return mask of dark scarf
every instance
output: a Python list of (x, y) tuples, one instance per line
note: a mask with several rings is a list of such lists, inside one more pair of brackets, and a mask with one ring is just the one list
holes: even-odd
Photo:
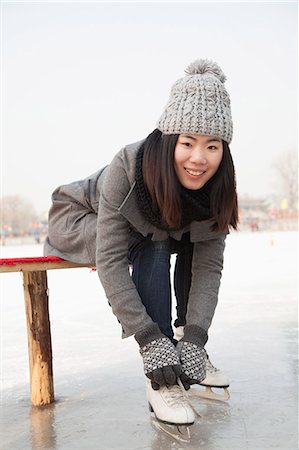
[[(200, 190), (191, 190), (181, 186), (180, 190), (182, 209), (182, 216), (180, 228), (182, 228), (194, 221), (200, 221), (208, 219), (212, 217), (210, 209), (210, 195), (212, 182), (208, 181)], [(170, 229), (162, 224), (160, 211), (153, 207), (150, 195), (144, 183), (142, 173), (142, 165), (144, 148), (141, 146), (137, 153), (135, 177), (136, 181), (137, 204), (144, 217), (152, 224), (158, 228), (163, 230)]]

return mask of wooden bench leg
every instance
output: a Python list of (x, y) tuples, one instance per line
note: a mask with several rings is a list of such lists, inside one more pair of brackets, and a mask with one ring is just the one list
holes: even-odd
[(47, 271), (35, 271), (29, 272), (23, 271), (23, 277), (24, 295), (25, 301), (28, 341), (30, 372), (30, 394), (32, 403), (37, 406), (51, 404), (54, 400), (54, 390), (52, 364), (52, 353), (51, 336), (48, 303), (48, 296), (47, 275)]

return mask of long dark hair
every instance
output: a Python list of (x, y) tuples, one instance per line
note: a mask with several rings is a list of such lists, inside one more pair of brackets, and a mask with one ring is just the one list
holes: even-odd
[[(179, 229), (181, 222), (181, 212), (180, 183), (175, 170), (174, 163), (174, 151), (179, 135), (164, 135), (156, 128), (146, 139), (143, 144), (143, 155), (142, 172), (145, 185), (150, 195), (153, 208), (160, 212), (162, 222), (167, 228), (174, 229)], [(223, 156), (217, 171), (212, 178), (210, 200), (210, 205), (212, 216), (215, 222), (212, 226), (212, 231), (225, 231), (229, 226), (237, 230), (238, 216), (238, 206), (236, 188), (235, 172), (232, 157), (227, 142), (223, 141)]]

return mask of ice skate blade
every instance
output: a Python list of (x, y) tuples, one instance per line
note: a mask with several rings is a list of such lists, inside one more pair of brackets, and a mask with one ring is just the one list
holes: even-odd
[(151, 420), (152, 425), (158, 430), (163, 432), (177, 441), (177, 442), (190, 443), (191, 439), (191, 436), (189, 426), (185, 425), (180, 425), (170, 424), (163, 422), (159, 421), (156, 417), (152, 417)]
[(190, 392), (191, 396), (199, 397), (200, 398), (204, 399), (220, 401), (225, 402), (229, 400), (230, 396), (229, 392), (227, 388), (219, 388), (224, 390), (223, 394), (217, 394), (219, 393), (213, 391), (211, 387), (206, 386), (202, 386), (205, 387), (205, 390), (195, 389), (190, 388)]

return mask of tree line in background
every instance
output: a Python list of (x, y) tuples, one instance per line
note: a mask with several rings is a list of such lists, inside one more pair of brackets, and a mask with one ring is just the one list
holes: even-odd
[(0, 223), (0, 235), (3, 237), (7, 237), (29, 235), (39, 235), (43, 232), (46, 232), (47, 225), (44, 219), (38, 216), (31, 201), (19, 195), (9, 195), (0, 199), (1, 222)]
[(288, 210), (294, 211), (298, 211), (298, 153), (294, 151), (290, 151), (280, 155), (273, 163), (273, 167), (278, 177), (273, 189), (275, 194), (286, 200), (286, 206)]
[[(258, 199), (247, 201), (240, 196), (239, 203), (241, 214), (241, 224), (247, 214), (247, 220), (256, 220), (254, 211), (258, 209), (263, 210), (269, 209), (276, 210), (278, 216), (281, 211), (286, 216), (287, 212), (294, 215), (292, 216), (298, 219), (298, 156), (296, 152), (293, 151), (283, 154), (275, 160), (272, 166), (275, 172), (275, 182), (273, 186), (273, 196), (270, 206), (265, 199)], [(0, 232), (3, 237), (10, 236), (17, 236), (27, 234), (32, 234), (34, 235), (46, 233), (47, 226), (46, 219), (38, 216), (32, 202), (18, 195), (4, 196), (0, 201), (1, 220), (0, 225)], [(251, 209), (251, 213), (247, 212)], [(260, 204), (258, 208), (258, 201)]]
[(239, 207), (240, 229), (251, 229), (252, 231), (267, 230), (298, 230), (298, 155), (296, 151), (283, 152), (273, 163), (271, 167), (274, 173), (272, 188), (272, 194), (265, 198), (255, 198), (247, 196), (239, 196)]

